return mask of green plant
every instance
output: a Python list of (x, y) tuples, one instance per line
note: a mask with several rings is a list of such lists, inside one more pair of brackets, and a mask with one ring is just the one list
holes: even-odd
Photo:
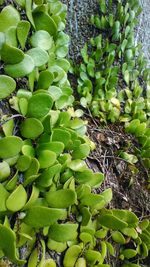
[[(150, 225), (149, 220), (140, 221), (133, 212), (125, 210), (111, 210), (105, 209), (112, 198), (112, 191), (110, 187), (100, 194), (96, 193), (96, 189), (100, 187), (104, 180), (104, 174), (96, 173), (89, 169), (85, 161), (90, 152), (95, 146), (91, 140), (86, 136), (87, 122), (81, 119), (82, 111), (73, 109), (72, 105), (74, 100), (71, 87), (66, 74), (71, 66), (65, 58), (68, 51), (69, 38), (63, 31), (65, 27), (66, 7), (60, 1), (24, 0), (15, 0), (20, 11), (11, 5), (4, 7), (0, 14), (0, 23), (1, 39), (0, 50), (1, 60), (4, 65), (4, 74), (0, 76), (0, 97), (9, 103), (12, 114), (3, 114), (1, 120), (0, 147), (0, 258), (6, 257), (18, 266), (26, 264), (30, 267), (38, 266), (43, 267), (49, 266), (56, 267), (55, 259), (46, 259), (45, 253), (49, 250), (64, 254), (63, 263), (64, 267), (107, 266), (107, 254), (114, 256), (115, 250), (112, 244), (112, 240), (121, 245), (120, 258), (125, 265), (134, 266), (129, 260), (133, 258), (138, 262), (147, 257), (150, 249)], [(22, 248), (26, 248), (26, 254), (21, 260), (19, 253)], [(115, 26), (115, 39), (118, 39), (118, 22)], [(102, 12), (106, 13), (105, 1), (102, 1)], [(92, 65), (94, 61), (90, 61), (89, 72), (93, 75)], [(133, 250), (125, 247), (130, 243), (134, 245)], [(112, 103), (118, 104), (117, 100), (113, 98)], [(91, 82), (87, 81), (87, 86), (91, 86)], [(21, 17), (26, 13), (26, 20)], [(105, 17), (102, 22), (105, 24)]]
[[(78, 92), (80, 96), (80, 104), (85, 108), (89, 107), (91, 109), (93, 116), (98, 117), (101, 122), (109, 122), (114, 123), (116, 122), (125, 123), (125, 127), (128, 132), (134, 134), (141, 146), (140, 148), (135, 150), (135, 155), (129, 154), (121, 151), (120, 156), (131, 164), (136, 163), (138, 158), (142, 158), (143, 161), (146, 168), (149, 169), (149, 116), (149, 85), (150, 81), (149, 70), (147, 67), (147, 63), (141, 51), (141, 45), (134, 46), (134, 29), (138, 21), (137, 17), (141, 10), (138, 1), (134, 0), (133, 3), (121, 1), (117, 1), (116, 8), (115, 10), (111, 2), (101, 1), (99, 3), (99, 14), (91, 17), (91, 22), (95, 27), (99, 29), (99, 35), (91, 39), (89, 43), (85, 45), (81, 51), (83, 61), (80, 65), (77, 72), (78, 78)], [(141, 78), (144, 82), (144, 85), (140, 83)]]
[[(6, 256), (9, 260), (18, 265), (23, 265), (28, 258), (28, 266), (57, 266), (53, 259), (45, 260), (45, 254), (48, 249), (58, 252), (67, 251), (64, 260), (64, 266), (66, 266), (66, 255), (76, 242), (81, 254), (84, 253), (86, 243), (82, 234), (81, 241), (79, 237), (82, 232), (82, 228), (92, 221), (95, 215), (95, 211), (103, 208), (111, 199), (112, 195), (110, 190), (109, 199), (92, 192), (92, 188), (98, 188), (104, 180), (104, 175), (100, 173), (93, 173), (87, 166), (84, 160), (95, 146), (86, 135), (86, 122), (79, 117), (83, 114), (80, 110), (75, 111), (71, 107), (74, 100), (71, 87), (67, 77), (67, 73), (70, 66), (69, 62), (64, 58), (68, 51), (69, 38), (63, 31), (65, 25), (66, 7), (60, 1), (16, 1), (22, 10), (19, 14), (17, 9), (10, 5), (3, 8), (0, 14), (1, 46), (0, 52), (2, 61), (4, 65), (4, 74), (0, 76), (0, 97), (8, 102), (14, 115), (2, 115), (1, 122), (0, 155), (0, 197), (1, 201), (0, 210), (0, 257)], [(23, 247), (27, 247), (26, 256), (23, 260), (19, 258), (19, 252)], [(25, 11), (28, 20), (23, 20), (22, 15)], [(24, 84), (20, 86), (20, 79), (24, 79)], [(18, 124), (17, 133), (15, 129), (16, 119)], [(92, 241), (93, 247), (97, 244)], [(94, 238), (89, 234), (90, 240)]]
[(137, 19), (136, 18), (140, 12), (139, 2), (135, 0), (133, 3), (120, 1), (117, 1), (117, 6), (115, 12), (110, 0), (108, 4), (106, 1), (99, 1), (99, 14), (91, 17), (91, 22), (95, 27), (99, 29), (99, 35), (91, 39), (89, 43), (85, 45), (81, 52), (83, 62), (80, 66), (80, 69), (78, 83), (78, 91), (81, 97), (80, 103), (84, 107), (90, 107), (94, 116), (99, 117), (101, 121), (109, 121), (113, 122), (119, 121), (124, 122), (129, 121), (133, 118), (137, 118), (141, 121), (145, 121), (149, 119), (148, 106), (149, 97), (143, 99), (143, 89), (139, 83), (139, 77), (143, 77), (143, 78), (147, 84), (147, 91), (149, 86), (149, 69), (145, 69), (146, 63), (139, 45), (135, 46), (134, 41), (134, 29), (137, 23)]

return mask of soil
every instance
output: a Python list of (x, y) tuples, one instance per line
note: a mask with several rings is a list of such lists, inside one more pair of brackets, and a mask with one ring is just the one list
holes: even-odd
[[(138, 163), (134, 166), (123, 160), (119, 156), (119, 152), (120, 150), (135, 154), (135, 150), (139, 147), (137, 142), (133, 136), (125, 133), (122, 125), (112, 124), (106, 126), (100, 125), (99, 121), (92, 118), (90, 113), (88, 114), (84, 114), (89, 123), (88, 128), (88, 133), (90, 137), (96, 144), (96, 148), (87, 159), (87, 165), (91, 168), (96, 172), (100, 171), (105, 174), (105, 180), (101, 187), (96, 191), (100, 193), (104, 190), (108, 188), (112, 188), (113, 194), (113, 199), (107, 208), (114, 209), (126, 209), (132, 211), (141, 219), (148, 218), (150, 219), (150, 193), (147, 188), (148, 172), (144, 167), (140, 157)], [(115, 258), (111, 257), (107, 259), (107, 263), (109, 263), (111, 267), (121, 267), (122, 265), (119, 259), (118, 255), (117, 254)], [(150, 266), (150, 262), (146, 261), (143, 266), (147, 267)], [(116, 244), (112, 244), (116, 246), (116, 255), (119, 248)]]

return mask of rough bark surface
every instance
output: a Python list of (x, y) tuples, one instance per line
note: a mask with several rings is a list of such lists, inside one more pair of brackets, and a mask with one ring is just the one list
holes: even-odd
[[(91, 14), (96, 14), (98, 11), (98, 1), (96, 0), (62, 0), (62, 2), (66, 4), (68, 8), (68, 14), (67, 25), (66, 30), (70, 36), (71, 40), (70, 43), (70, 57), (75, 60), (77, 59), (77, 58), (80, 54), (80, 50), (87, 40), (94, 35), (95, 35), (95, 31), (93, 27), (89, 25), (89, 21)], [(150, 65), (150, 44), (149, 40), (150, 32), (150, 4), (149, 0), (140, 0), (140, 4), (141, 4), (143, 10), (140, 16), (139, 17), (139, 23), (137, 28), (136, 35), (135, 39), (136, 43), (141, 42), (143, 47), (143, 51)]]
[(139, 23), (137, 29), (135, 41), (138, 42), (136, 43), (140, 42), (142, 43), (143, 51), (148, 61), (148, 65), (150, 66), (150, 43), (149, 39), (150, 31), (150, 4), (149, 0), (140, 0), (140, 4), (141, 4), (143, 10), (140, 16), (139, 17)]

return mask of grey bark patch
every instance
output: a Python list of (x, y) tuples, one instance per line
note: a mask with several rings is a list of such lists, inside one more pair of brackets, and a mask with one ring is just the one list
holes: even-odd
[[(67, 5), (68, 9), (67, 25), (66, 30), (70, 37), (70, 46), (69, 57), (74, 60), (76, 61), (76, 60), (80, 55), (80, 50), (89, 39), (96, 34), (96, 31), (94, 27), (90, 25), (89, 21), (92, 14), (94, 14), (98, 13), (98, 1), (96, 0), (62, 0), (63, 3)], [(150, 43), (149, 39), (150, 33), (150, 4), (149, 0), (140, 0), (140, 3), (143, 10), (139, 17), (139, 22), (135, 35), (135, 41), (137, 45), (138, 41), (142, 43), (142, 49), (144, 53), (144, 54), (148, 61), (148, 65), (150, 66)]]
[(63, 3), (67, 5), (68, 11), (67, 22), (66, 31), (69, 35), (70, 37), (70, 44), (69, 57), (72, 59), (76, 61), (77, 58), (79, 58), (81, 49), (88, 40), (95, 35), (96, 31), (96, 29), (91, 25), (90, 24), (90, 18), (92, 14), (94, 14), (98, 13), (98, 1), (96, 0), (62, 0)]
[(136, 33), (135, 38), (136, 45), (139, 42), (143, 43), (142, 44), (142, 49), (146, 58), (148, 61), (148, 66), (150, 66), (150, 37), (149, 39), (150, 33), (150, 1), (148, 0), (140, 0), (140, 3), (143, 10), (139, 17), (139, 22)]

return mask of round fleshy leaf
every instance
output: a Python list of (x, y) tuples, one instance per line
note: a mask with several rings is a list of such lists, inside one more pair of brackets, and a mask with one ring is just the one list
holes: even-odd
[(21, 155), (18, 160), (17, 163), (17, 168), (18, 170), (23, 172), (27, 170), (29, 167), (31, 162), (31, 158), (30, 157), (25, 155)]
[(33, 48), (27, 51), (27, 54), (33, 59), (35, 66), (39, 67), (47, 63), (49, 58), (48, 53), (44, 50), (38, 47), (34, 48)]
[(66, 57), (67, 53), (68, 55), (68, 43), (67, 45), (61, 46), (57, 48), (56, 53), (57, 57), (63, 58)]
[(67, 106), (68, 106), (69, 97), (66, 95), (62, 95), (58, 98), (60, 99), (57, 99), (56, 104), (55, 104), (57, 109), (62, 109), (66, 107)]
[(6, 137), (7, 136), (12, 136), (13, 135), (14, 125), (14, 120), (12, 119), (8, 120), (7, 122), (7, 119), (9, 119), (9, 117), (7, 117), (7, 114), (5, 118), (5, 115), (4, 117), (6, 120), (6, 121), (2, 126), (3, 131)]
[(104, 180), (104, 176), (103, 173), (93, 173), (92, 170), (88, 169), (82, 172), (77, 172), (75, 173), (75, 177), (76, 181), (80, 184), (86, 184), (92, 187), (96, 188), (100, 186)]
[(77, 234), (79, 234), (77, 232), (78, 224), (68, 223), (64, 224), (55, 224), (51, 226), (49, 230), (49, 234), (48, 234), (50, 238), (58, 242), (65, 242), (69, 241), (74, 240), (77, 238)]
[(137, 255), (137, 251), (133, 249), (125, 249), (125, 251), (124, 249), (122, 253), (121, 253), (124, 257), (128, 259), (133, 258)]
[(24, 53), (22, 52), (23, 51), (15, 47), (11, 46), (7, 44), (4, 44), (1, 51), (1, 57), (2, 61), (6, 62), (4, 63), (12, 64), (16, 64), (20, 62), (24, 59)]
[(59, 174), (61, 170), (61, 166), (62, 168), (61, 164), (56, 164), (43, 171), (41, 175), (39, 177), (36, 182), (37, 182), (37, 184), (43, 187), (48, 187), (52, 184), (54, 176), (57, 174)]
[(73, 151), (72, 155), (74, 159), (82, 159), (86, 158), (89, 154), (90, 153), (90, 149), (89, 145), (85, 143), (86, 144), (81, 144), (78, 148)]
[(40, 144), (38, 148), (37, 149), (37, 153), (40, 153), (40, 151), (45, 150), (49, 150), (55, 152), (58, 157), (63, 151), (64, 149), (64, 144), (61, 142), (49, 142), (47, 143)]
[(81, 246), (77, 245), (73, 245), (69, 247), (65, 253), (65, 255), (63, 261), (63, 265), (64, 267), (75, 266), (75, 264), (77, 260), (78, 259), (82, 249)]
[(34, 95), (29, 99), (28, 106), (28, 113), (27, 113), (29, 117), (40, 118), (44, 117), (50, 110), (52, 108), (53, 102), (52, 98), (48, 94), (40, 93), (35, 95)]
[(8, 76), (4, 75), (0, 75), (0, 99), (3, 99), (9, 96), (16, 88), (16, 84), (15, 80)]
[(6, 185), (5, 186), (5, 187), (7, 190), (13, 192), (11, 191), (15, 190), (15, 188), (16, 188), (19, 177), (18, 176), (18, 172), (16, 172), (14, 176), (9, 180), (8, 181)]
[(24, 206), (27, 200), (27, 194), (23, 186), (20, 184), (11, 194), (8, 198), (6, 202), (6, 207), (7, 205), (8, 210), (15, 212), (16, 212), (22, 209)]
[(99, 217), (99, 221), (102, 226), (115, 230), (122, 230), (122, 229), (127, 227), (128, 225), (127, 223), (122, 220), (121, 220), (115, 216), (111, 214), (107, 214), (105, 215), (106, 214), (102, 215)]
[(27, 212), (27, 214), (24, 220), (24, 222), (28, 225), (30, 225), (34, 227), (39, 228), (49, 226), (56, 222), (58, 220), (62, 220), (66, 219), (67, 215), (67, 214), (66, 210), (60, 209), (54, 209), (46, 207), (38, 206), (37, 206), (30, 208)]
[(59, 87), (55, 86), (50, 86), (48, 90), (49, 93), (54, 101), (58, 100), (62, 95), (63, 93), (61, 89)]
[(8, 157), (5, 161), (10, 165), (8, 166), (12, 166), (15, 165), (19, 157), (19, 154), (16, 155), (16, 156), (9, 158)]
[(30, 28), (30, 23), (27, 21), (23, 20), (19, 22), (17, 26), (17, 37), (21, 46), (22, 50), (23, 49), (25, 48), (25, 44), (27, 39)]
[[(82, 266), (82, 267), (86, 267), (87, 265), (86, 265), (86, 260), (83, 257), (78, 258), (78, 260), (76, 261), (76, 264), (75, 267), (81, 267)], [(111, 267), (109, 265), (108, 266), (107, 265), (101, 266), (101, 267)], [(100, 266), (99, 267), (100, 267)]]
[(18, 22), (20, 21), (20, 17), (19, 13), (13, 6), (9, 5), (7, 6), (1, 11), (0, 16), (0, 32), (4, 32), (12, 26), (17, 26)]
[(19, 260), (17, 253), (16, 244), (16, 237), (15, 233), (10, 227), (3, 225), (0, 224), (0, 249), (4, 251), (5, 252), (5, 256), (13, 262), (16, 263), (17, 267), (19, 264), (19, 266), (25, 264), (25, 261), (23, 260)]
[(38, 82), (38, 89), (48, 89), (49, 87), (52, 83), (54, 79), (54, 75), (50, 72), (47, 70), (40, 72)]
[(105, 202), (102, 196), (97, 194), (89, 193), (86, 194), (86, 192), (81, 199), (82, 206), (83, 205), (90, 206), (91, 208), (95, 208), (100, 209), (104, 207), (105, 206)]
[(24, 210), (26, 210), (30, 208), (37, 199), (39, 195), (39, 191), (40, 192), (38, 188), (33, 185), (32, 190), (32, 192), (28, 201), (25, 205), (23, 209)]
[(63, 82), (67, 81), (67, 76), (65, 71), (60, 67), (56, 65), (52, 65), (51, 67), (50, 65), (48, 70), (52, 73), (53, 73), (55, 78), (54, 81), (54, 82), (58, 82), (63, 81)]
[(10, 158), (16, 156), (21, 150), (23, 143), (21, 139), (21, 138), (15, 136), (11, 136), (9, 137), (5, 137), (1, 139), (0, 140), (0, 158)]
[(32, 118), (28, 118), (26, 119), (25, 119), (23, 123), (21, 125), (21, 135), (26, 138), (34, 139), (38, 137), (40, 135), (41, 135), (44, 129), (43, 125), (42, 124), (38, 119)]
[(129, 228), (125, 228), (121, 230), (124, 235), (131, 237), (134, 239), (137, 239), (138, 237), (138, 233), (134, 228), (128, 227)]
[(57, 27), (54, 21), (50, 16), (45, 13), (41, 12), (38, 12), (33, 14), (34, 23), (35, 23), (36, 30), (42, 30), (46, 31), (51, 35), (55, 37), (57, 33)]
[(20, 112), (24, 117), (27, 113), (28, 107), (28, 100), (25, 98), (20, 98), (18, 102), (19, 106)]
[(36, 176), (38, 173), (40, 165), (39, 164), (38, 160), (36, 158), (32, 158), (31, 161), (30, 165), (26, 172), (25, 171), (24, 178), (26, 179), (32, 176)]
[(57, 141), (61, 142), (66, 146), (70, 140), (71, 136), (69, 132), (65, 130), (61, 129), (54, 129), (52, 133), (52, 141)]
[(81, 172), (85, 170), (86, 169), (86, 165), (84, 161), (77, 159), (75, 160), (71, 160), (73, 161), (69, 162), (68, 166), (71, 170)]
[(17, 92), (17, 96), (18, 98), (22, 98), (29, 99), (32, 95), (33, 94), (29, 91), (25, 89), (19, 89)]
[(16, 31), (16, 27), (14, 26), (12, 26), (8, 29), (7, 29), (5, 33), (6, 43), (7, 44), (11, 46), (16, 47), (18, 46), (17, 36)]
[(35, 154), (34, 149), (31, 145), (23, 145), (22, 148), (22, 153), (25, 155), (32, 157), (34, 157)]
[(32, 35), (30, 40), (33, 47), (38, 47), (45, 50), (49, 50), (52, 46), (53, 42), (53, 40), (49, 33), (48, 32), (43, 30), (38, 30), (40, 31), (37, 31), (33, 34), (35, 35)]
[(6, 201), (7, 197), (8, 199), (9, 193), (8, 192), (2, 184), (0, 182), (0, 204), (1, 202), (0, 208), (0, 212), (4, 212), (7, 211), (6, 204), (5, 205)]
[(6, 65), (5, 68), (4, 67), (6, 73), (12, 77), (17, 78), (23, 77), (27, 75), (32, 72), (35, 66), (33, 59), (28, 55), (25, 55), (23, 61), (20, 62), (20, 63), (12, 65)]
[(132, 211), (120, 209), (113, 209), (112, 212), (113, 215), (120, 219), (124, 221), (131, 227), (137, 227), (137, 226), (139, 222), (139, 220), (135, 213), (132, 212)]
[(66, 250), (67, 246), (66, 241), (65, 243), (59, 242), (57, 242), (53, 240), (50, 238), (48, 240), (47, 246), (49, 249), (57, 252), (60, 253)]
[(44, 150), (42, 151), (41, 151), (39, 155), (38, 160), (40, 164), (40, 168), (47, 168), (51, 166), (55, 163), (56, 159), (56, 153), (53, 152), (48, 150)]
[(76, 195), (74, 191), (70, 189), (61, 189), (57, 191), (50, 191), (46, 193), (46, 199), (48, 203), (49, 206), (55, 208), (67, 208), (75, 203), (76, 199)]
[(117, 243), (121, 244), (125, 244), (126, 242), (126, 241), (123, 235), (121, 235), (123, 234), (118, 231), (116, 231), (112, 233), (112, 239)]
[(0, 32), (0, 49), (1, 51), (3, 44), (4, 46), (5, 41), (5, 37), (6, 38), (4, 33), (2, 32)]
[(69, 61), (63, 58), (58, 59), (56, 60), (56, 64), (62, 68), (65, 72), (68, 72), (70, 67), (70, 65)]
[(5, 161), (1, 162), (0, 163), (0, 182), (1, 182), (7, 179), (8, 176), (9, 178), (10, 173), (10, 169), (9, 164)]
[(52, 259), (48, 259), (46, 260), (45, 261), (43, 267), (56, 267), (56, 264), (54, 260)]

